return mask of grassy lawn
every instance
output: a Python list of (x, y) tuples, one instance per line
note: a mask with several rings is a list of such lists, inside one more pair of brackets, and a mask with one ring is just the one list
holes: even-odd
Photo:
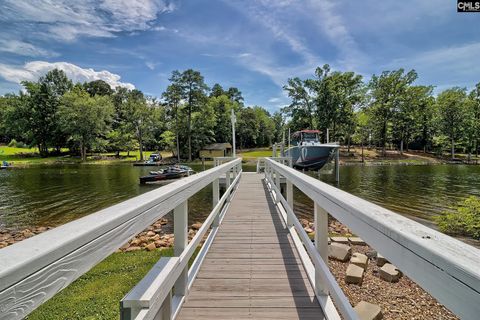
[[(0, 162), (3, 161), (12, 162), (14, 166), (20, 166), (40, 164), (67, 163), (80, 163), (81, 161), (79, 157), (61, 156), (54, 156), (43, 158), (39, 156), (37, 148), (20, 148), (4, 146), (0, 146)], [(130, 162), (140, 158), (139, 150), (129, 152), (129, 157), (127, 157), (128, 152), (119, 152), (122, 158), (116, 159), (111, 158), (107, 159), (98, 159), (98, 156), (105, 157), (112, 157), (116, 155), (112, 152), (108, 153), (95, 154), (87, 158), (87, 163), (94, 164), (107, 164), (119, 162)], [(173, 153), (166, 151), (162, 151), (161, 154), (163, 158), (171, 157)], [(144, 151), (144, 158), (146, 159), (153, 153), (157, 153), (154, 151)], [(62, 149), (62, 152), (68, 152), (68, 149)]]
[(131, 290), (144, 276), (158, 260), (162, 256), (173, 256), (173, 248), (160, 250), (149, 251), (138, 251), (126, 253), (114, 253), (38, 308), (26, 318), (29, 319), (38, 320), (91, 319), (119, 319), (119, 302), (127, 292)]
[(271, 157), (272, 155), (272, 150), (266, 149), (255, 149), (257, 150), (252, 150), (244, 152), (239, 152), (239, 156), (245, 159), (257, 158), (262, 157)]

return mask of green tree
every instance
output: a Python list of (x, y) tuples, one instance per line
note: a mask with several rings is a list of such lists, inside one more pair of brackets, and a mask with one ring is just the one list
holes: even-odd
[(173, 71), (170, 80), (173, 84), (181, 88), (182, 98), (185, 100), (186, 104), (184, 108), (187, 116), (187, 134), (188, 156), (188, 160), (192, 161), (192, 113), (200, 110), (206, 105), (206, 93), (208, 89), (207, 85), (204, 83), (204, 79), (200, 72), (190, 69), (188, 69), (181, 73), (178, 71)]
[(29, 97), (24, 94), (21, 91), (18, 95), (12, 94), (7, 94), (0, 98), (0, 141), (7, 143), (13, 139), (24, 142), (31, 145), (32, 139), (32, 132), (29, 119), (30, 113), (28, 102)]
[[(180, 149), (179, 132), (180, 128), (179, 119), (179, 110), (181, 106), (182, 94), (182, 90), (181, 86), (177, 83), (173, 83), (168, 86), (166, 90), (162, 95), (166, 105), (167, 109), (167, 114), (173, 119), (174, 123), (174, 129), (176, 145), (176, 150), (175, 154), (179, 163), (180, 161)], [(173, 81), (173, 78), (170, 80)]]
[(417, 86), (418, 94), (416, 102), (417, 104), (417, 109), (415, 113), (416, 138), (422, 147), (424, 154), (430, 146), (433, 146), (433, 140), (434, 136), (438, 130), (438, 114), (435, 102), (435, 98), (432, 96), (433, 88), (432, 86)]
[(288, 79), (287, 84), (283, 88), (292, 100), (290, 105), (282, 109), (282, 112), (291, 117), (291, 121), (296, 130), (308, 128), (314, 129), (313, 117), (314, 105), (313, 100), (306, 82), (297, 77), (295, 78)]
[(439, 94), (437, 98), (438, 109), (440, 114), (441, 127), (442, 131), (450, 140), (451, 154), (452, 160), (455, 156), (455, 143), (461, 138), (464, 131), (465, 122), (466, 100), (467, 97), (465, 88), (455, 88), (447, 89)]
[(192, 120), (191, 124), (192, 136), (193, 147), (192, 151), (195, 156), (197, 156), (202, 147), (208, 144), (215, 142), (215, 134), (214, 130), (216, 123), (216, 118), (215, 111), (211, 104), (207, 104), (202, 107), (202, 109), (192, 113)]
[(257, 136), (256, 145), (259, 146), (267, 146), (272, 145), (275, 131), (275, 124), (269, 113), (263, 108), (258, 106), (254, 106), (253, 109), (255, 113), (255, 119), (257, 123), (258, 132)]
[(480, 146), (479, 147), (480, 133), (480, 83), (477, 83), (474, 89), (469, 93), (469, 98), (471, 102), (470, 107), (470, 111), (471, 129), (473, 144), (473, 149), (476, 154), (476, 156), (478, 159)]
[(432, 89), (432, 87), (420, 86), (409, 86), (404, 91), (393, 113), (393, 134), (395, 139), (400, 142), (400, 153), (403, 154), (404, 146), (408, 149), (409, 141), (419, 128), (420, 125), (422, 132), (422, 138), (426, 140), (428, 139), (426, 126), (429, 123), (424, 123), (426, 115), (430, 115), (430, 107), (429, 107)]
[(47, 156), (49, 146), (55, 146), (58, 150), (65, 142), (65, 138), (58, 124), (58, 119), (57, 114), (61, 97), (70, 90), (72, 89), (73, 85), (64, 72), (57, 69), (48, 72), (46, 75), (39, 78), (38, 82), (31, 82), (25, 81), (21, 83), (25, 87), (28, 97), (27, 102), (28, 108), (29, 129), (31, 132), (33, 143), (37, 145), (41, 156)]
[(212, 86), (209, 97), (219, 97), (223, 95), (226, 95), (226, 93), (221, 85), (217, 83), (216, 83)]
[(161, 134), (161, 145), (164, 150), (167, 150), (173, 152), (171, 153), (176, 153), (174, 152), (176, 149), (176, 135), (174, 132), (167, 130)]
[(392, 71), (385, 71), (379, 76), (373, 75), (370, 81), (369, 86), (371, 101), (369, 108), (371, 109), (372, 119), (375, 123), (375, 130), (380, 142), (382, 148), (382, 152), (385, 157), (386, 151), (387, 140), (389, 136), (389, 129), (395, 113), (399, 108), (401, 103), (405, 98), (405, 94), (408, 86), (416, 80), (418, 74), (413, 70), (412, 70), (405, 74), (403, 69)]
[(361, 150), (362, 162), (366, 161), (365, 160), (364, 153), (364, 148), (365, 144), (369, 143), (370, 138), (373, 130), (372, 125), (371, 116), (367, 110), (361, 110), (355, 113), (356, 121), (355, 120), (356, 125), (356, 129), (354, 134), (352, 138), (354, 142), (361, 145)]
[(208, 100), (208, 105), (214, 110), (215, 114), (216, 121), (214, 129), (214, 136), (216, 142), (228, 142), (232, 141), (231, 113), (231, 109), (237, 112), (240, 108), (237, 102), (230, 100), (227, 95), (222, 95), (217, 97), (210, 97)]
[(241, 148), (252, 147), (256, 146), (258, 137), (259, 127), (258, 123), (256, 119), (256, 114), (254, 109), (250, 107), (247, 107), (240, 110), (237, 115), (237, 134), (239, 139), (239, 143)]
[(283, 115), (282, 117), (282, 113), (277, 111), (273, 114), (272, 118), (274, 125), (274, 127), (273, 140), (278, 142), (283, 140), (283, 136), (285, 129), (285, 121)]
[(231, 87), (227, 90), (226, 94), (232, 102), (235, 102), (240, 105), (243, 105), (244, 99), (241, 92), (238, 88), (235, 87)]
[(146, 99), (141, 91), (137, 90), (133, 90), (129, 92), (127, 99), (125, 103), (124, 109), (127, 113), (126, 118), (126, 126), (130, 133), (134, 134), (139, 146), (139, 150), (140, 160), (144, 160), (143, 150), (144, 152), (144, 142), (145, 140), (151, 132), (150, 130), (152, 122), (151, 111), (147, 105)]
[(85, 91), (79, 88), (75, 88), (75, 90), (65, 93), (61, 100), (61, 104), (58, 113), (62, 130), (68, 136), (70, 140), (79, 145), (82, 160), (85, 161), (87, 150), (108, 131), (109, 125), (113, 111), (113, 106), (110, 98), (101, 96), (92, 97)]
[(84, 88), (92, 97), (96, 95), (109, 96), (111, 96), (114, 92), (110, 86), (109, 84), (102, 80), (95, 80), (93, 81), (84, 83), (83, 86)]

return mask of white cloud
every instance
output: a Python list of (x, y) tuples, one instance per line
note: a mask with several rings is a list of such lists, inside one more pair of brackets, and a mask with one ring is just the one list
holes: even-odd
[(18, 83), (22, 81), (36, 81), (39, 77), (44, 75), (49, 71), (56, 68), (63, 70), (70, 79), (74, 82), (87, 82), (97, 80), (102, 80), (109, 84), (113, 88), (120, 86), (130, 89), (135, 89), (134, 85), (130, 83), (120, 82), (121, 76), (105, 70), (100, 71), (96, 71), (90, 68), (82, 68), (74, 64), (63, 62), (58, 62), (52, 63), (44, 61), (31, 61), (22, 66), (11, 66), (3, 64), (0, 64), (0, 76), (6, 80), (11, 82)]
[(113, 37), (115, 33), (124, 31), (129, 32), (146, 30), (155, 27), (154, 22), (160, 14), (173, 11), (176, 7), (166, 0), (86, 0), (82, 1), (70, 0), (36, 0), (28, 1), (4, 0), (0, 5), (1, 16), (0, 21), (9, 24), (16, 24), (20, 27), (45, 38), (50, 38), (67, 41), (72, 41), (80, 36), (103, 37)]
[(404, 68), (407, 69), (415, 69), (419, 75), (419, 80), (427, 84), (432, 84), (437, 85), (437, 91), (448, 87), (459, 86), (471, 87), (479, 81), (478, 75), (480, 74), (480, 65), (475, 63), (480, 55), (480, 42), (474, 42), (461, 45), (445, 47), (427, 51), (393, 60), (388, 64), (381, 67), (388, 69)]
[(158, 64), (159, 63), (150, 62), (152, 61), (147, 61), (146, 63), (145, 61), (145, 65), (151, 70), (154, 70)]
[(281, 99), (277, 97), (273, 97), (269, 99), (268, 102), (272, 103), (276, 103), (281, 101)]
[(12, 53), (24, 56), (30, 56), (34, 57), (38, 56), (45, 57), (53, 57), (58, 56), (58, 53), (48, 50), (43, 49), (32, 44), (22, 41), (11, 39), (0, 39), (0, 52)]
[(346, 4), (341, 4), (338, 2), (334, 2), (326, 0), (322, 1), (309, 0), (310, 9), (309, 13), (314, 15), (317, 19), (313, 19), (329, 39), (332, 44), (339, 50), (340, 54), (337, 64), (346, 69), (354, 68), (365, 61), (366, 57), (359, 48), (355, 40), (351, 34), (341, 15), (337, 14), (337, 12), (341, 12), (341, 6)]

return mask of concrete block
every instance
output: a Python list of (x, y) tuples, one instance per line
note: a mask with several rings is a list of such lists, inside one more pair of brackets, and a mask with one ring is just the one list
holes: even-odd
[(401, 275), (401, 272), (393, 265), (389, 263), (387, 263), (383, 265), (379, 271), (380, 278), (386, 281), (391, 282), (396, 282), (400, 279)]
[(383, 314), (382, 314), (380, 306), (364, 301), (360, 301), (354, 308), (360, 320), (378, 320), (383, 319)]
[(358, 266), (354, 264), (349, 264), (346, 271), (345, 282), (351, 284), (356, 284), (361, 285), (363, 280), (364, 270), (363, 268)]
[(366, 255), (359, 253), (353, 253), (351, 258), (350, 259), (350, 263), (358, 266), (363, 268), (365, 271), (368, 265), (368, 258)]
[(348, 238), (346, 237), (341, 237), (335, 236), (337, 237), (331, 237), (331, 241), (333, 242), (345, 244), (349, 244)]
[(367, 244), (360, 238), (358, 237), (352, 237), (348, 238), (348, 239), (351, 245), (359, 245), (363, 246)]
[(328, 253), (329, 257), (340, 261), (344, 262), (348, 261), (351, 255), (351, 250), (350, 246), (343, 244), (334, 242), (329, 245), (328, 246)]
[(378, 252), (377, 254), (377, 266), (381, 267), (386, 263), (388, 263), (388, 260), (380, 254)]

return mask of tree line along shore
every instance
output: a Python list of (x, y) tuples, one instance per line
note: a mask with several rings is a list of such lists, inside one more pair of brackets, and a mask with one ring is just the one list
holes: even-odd
[(173, 71), (169, 79), (169, 84), (160, 97), (149, 96), (138, 90), (121, 87), (111, 88), (106, 82), (99, 80), (83, 83), (73, 83), (62, 70), (54, 69), (35, 81), (23, 81), (23, 91), (0, 96), (0, 143), (14, 147), (35, 147), (41, 157), (71, 155), (86, 161), (87, 153), (122, 155), (138, 151), (138, 159), (144, 159), (144, 150), (159, 150), (173, 154), (174, 158), (190, 161), (198, 157), (200, 149), (211, 143), (232, 141), (230, 112), (236, 113), (237, 149), (246, 149), (266, 147), (283, 140), (284, 133), (305, 129), (319, 129), (323, 140), (337, 141), (346, 146), (348, 153), (352, 145), (380, 149), (382, 157), (388, 157), (388, 149), (396, 149), (401, 155), (406, 151), (419, 151), (442, 157), (478, 159), (480, 134), (480, 82), (472, 90), (456, 87), (436, 92), (433, 86), (417, 85), (418, 75), (414, 70), (406, 71), (402, 69), (382, 72), (378, 75), (372, 75), (369, 81), (354, 72), (332, 71), (327, 64), (316, 69), (313, 77), (307, 79), (289, 78), (283, 89), (290, 102), (273, 113), (261, 106), (246, 106), (241, 91), (236, 87), (225, 88), (216, 83), (210, 89), (201, 73), (195, 70)]

